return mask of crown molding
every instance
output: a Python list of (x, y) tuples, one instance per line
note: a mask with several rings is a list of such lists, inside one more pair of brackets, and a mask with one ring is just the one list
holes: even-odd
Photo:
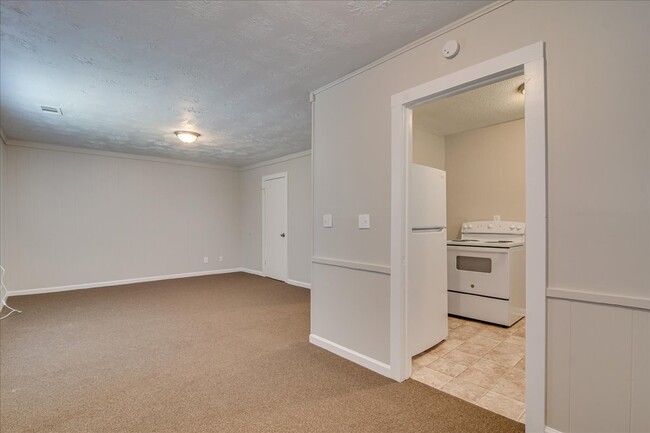
[(138, 160), (163, 163), (201, 167), (229, 171), (239, 171), (236, 167), (225, 166), (214, 164), (189, 161), (167, 158), (115, 152), (58, 145), (18, 140), (4, 140), (8, 146), (12, 146), (29, 148), (52, 151), (72, 153), (92, 155), (114, 158)]
[(242, 171), (246, 171), (266, 166), (284, 162), (312, 155), (311, 149), (307, 150), (288, 155), (265, 161), (241, 167), (239, 170)]

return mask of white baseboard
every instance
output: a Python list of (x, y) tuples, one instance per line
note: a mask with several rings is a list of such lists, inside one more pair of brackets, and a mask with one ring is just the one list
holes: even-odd
[(185, 273), (146, 277), (118, 280), (90, 283), (62, 286), (51, 287), (11, 291), (7, 292), (6, 297), (38, 294), (85, 289), (105, 287), (155, 281), (182, 278), (201, 276), (239, 272), (246, 272), (246, 270), (239, 268), (224, 269)]
[(550, 427), (546, 426), (545, 429), (545, 433), (563, 433)]
[(239, 268), (239, 271), (247, 273), (264, 277), (266, 275), (261, 271), (255, 270), (247, 268)]
[(390, 365), (384, 363), (345, 347), (318, 336), (314, 334), (310, 334), (309, 339), (310, 343), (329, 351), (348, 360), (360, 365), (386, 377), (391, 377), (391, 370)]
[[(309, 289), (311, 289), (311, 285), (312, 284), (292, 279), (288, 279), (284, 281), (287, 282), (285, 283), (292, 285)], [(241, 268), (239, 269), (242, 273), (243, 272), (264, 277), (266, 277), (266, 275), (261, 271), (248, 268)]]
[[(2, 295), (2, 300), (6, 300), (9, 297), (48, 293), (106, 287), (146, 282), (211, 275), (228, 273), (243, 272), (264, 277), (263, 272), (246, 268), (231, 268), (224, 269), (165, 275), (118, 280), (89, 283), (61, 286), (49, 287), (23, 290), (9, 291)], [(310, 289), (311, 284), (294, 280), (285, 281), (289, 284)]]
[(288, 279), (287, 278), (286, 283), (292, 285), (309, 289), (311, 289), (311, 284), (309, 283), (304, 282), (290, 279)]

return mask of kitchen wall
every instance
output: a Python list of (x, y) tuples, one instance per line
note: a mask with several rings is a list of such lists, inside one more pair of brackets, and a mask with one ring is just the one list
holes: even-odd
[[(10, 291), (25, 291), (70, 286), (179, 274), (216, 271), (240, 267), (240, 223), (239, 172), (233, 169), (115, 153), (88, 151), (56, 146), (10, 142), (6, 149), (3, 219), (3, 259), (7, 269), (6, 284)], [(209, 257), (209, 264), (202, 263), (205, 256)]]
[(448, 235), (450, 239), (459, 238), (462, 221), (491, 220), (494, 215), (500, 215), (502, 220), (517, 221), (525, 221), (525, 151), (524, 119), (446, 136), (447, 198), (447, 213)]
[[(547, 424), (565, 433), (577, 431), (650, 431), (649, 417), (637, 408), (648, 408), (650, 401), (646, 387), (630, 384), (630, 377), (648, 378), (648, 339), (640, 339), (633, 329), (645, 330), (650, 308), (650, 193), (650, 80), (650, 4), (646, 2), (575, 2), (513, 1), (336, 84), (315, 92), (313, 151), (314, 208), (314, 267), (312, 283), (312, 334), (332, 350), (380, 370), (389, 362), (390, 289), (391, 95), (442, 76), (539, 41), (546, 41), (548, 174), (548, 295), (559, 300), (566, 310), (548, 309), (548, 400), (562, 402), (566, 389), (555, 385), (563, 377), (553, 366), (556, 359), (568, 360), (572, 374), (570, 385), (571, 405), (549, 405)], [(593, 325), (609, 323), (614, 317), (617, 334), (605, 334), (634, 344), (615, 345), (629, 354), (607, 349), (610, 338), (602, 338), (587, 329)], [(629, 398), (610, 406), (609, 383), (619, 383), (630, 388)], [(456, 38), (462, 51), (450, 61), (440, 54), (444, 42)], [(588, 330), (571, 334), (571, 350), (551, 327), (556, 325), (567, 335), (567, 316), (573, 330)], [(371, 214), (371, 229), (357, 230), (356, 221), (358, 213)], [(319, 224), (323, 214), (331, 212), (338, 223), (328, 230)], [(594, 428), (594, 420), (610, 420)], [(589, 356), (596, 347), (601, 347), (596, 356)], [(623, 395), (626, 389), (617, 388), (617, 395)], [(630, 316), (637, 326), (628, 326)]]
[(243, 168), (240, 175), (241, 189), (241, 219), (240, 223), (242, 267), (261, 273), (262, 267), (262, 176), (285, 172), (288, 176), (288, 278), (291, 283), (308, 286), (311, 281), (311, 261), (312, 245), (311, 222), (311, 152), (308, 151), (286, 157)]
[(439, 135), (420, 126), (415, 121), (413, 125), (412, 148), (412, 162), (418, 164), (424, 165), (443, 170), (446, 170), (445, 163), (445, 137)]

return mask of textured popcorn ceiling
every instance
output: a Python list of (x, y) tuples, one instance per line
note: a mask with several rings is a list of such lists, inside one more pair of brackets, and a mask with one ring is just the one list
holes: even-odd
[(518, 76), (498, 82), (449, 97), (418, 106), (413, 109), (413, 124), (441, 136), (444, 136), (524, 118), (524, 96), (516, 90), (524, 81), (524, 76)]
[[(0, 6), (0, 123), (6, 138), (240, 166), (309, 149), (311, 115), (308, 93), (485, 5), (488, 1), (340, 1), (286, 2), (140, 1), (134, 2), (100, 1), (1, 1)], [(172, 133), (180, 128), (196, 131), (203, 136), (193, 145), (182, 145)], [(60, 107), (64, 115), (41, 113), (40, 105)]]

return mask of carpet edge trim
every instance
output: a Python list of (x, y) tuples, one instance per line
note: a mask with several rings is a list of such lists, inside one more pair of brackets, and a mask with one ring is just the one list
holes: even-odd
[(315, 334), (310, 334), (309, 338), (309, 342), (317, 346), (355, 363), (372, 371), (387, 377), (391, 378), (391, 367), (387, 364), (340, 345)]

